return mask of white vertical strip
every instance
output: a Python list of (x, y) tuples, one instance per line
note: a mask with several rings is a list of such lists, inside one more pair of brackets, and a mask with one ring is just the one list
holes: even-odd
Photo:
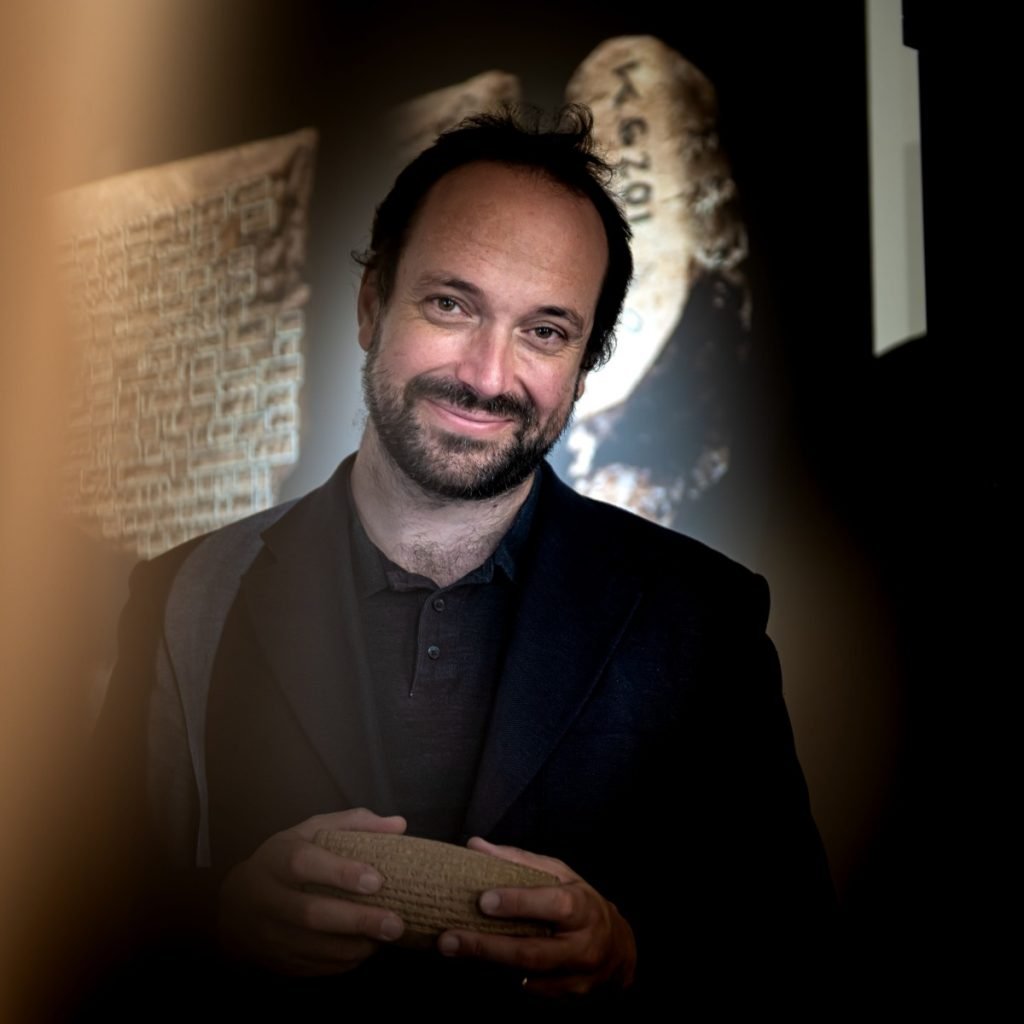
[(920, 133), (917, 52), (902, 45), (901, 0), (866, 0), (868, 69), (872, 264), (874, 307), (874, 353), (878, 355), (908, 339), (926, 332), (923, 224), (921, 186)]

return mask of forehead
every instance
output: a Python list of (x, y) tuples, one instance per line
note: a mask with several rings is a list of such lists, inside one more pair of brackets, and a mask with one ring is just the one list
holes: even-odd
[(472, 282), (480, 286), (506, 282), (530, 291), (570, 292), (575, 302), (585, 305), (585, 315), (592, 316), (607, 266), (607, 242), (601, 219), (590, 200), (574, 193), (537, 170), (479, 161), (462, 166), (442, 177), (428, 192), (413, 219), (399, 261), (398, 280), (427, 272), (460, 274), (471, 271), (482, 278)]

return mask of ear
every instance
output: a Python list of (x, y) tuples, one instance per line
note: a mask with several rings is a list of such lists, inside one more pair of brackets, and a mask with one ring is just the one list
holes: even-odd
[(370, 348), (380, 310), (380, 300), (376, 272), (367, 269), (363, 275), (357, 301), (358, 338), (361, 349), (367, 352)]
[(575, 400), (578, 401), (583, 395), (585, 388), (585, 383), (588, 371), (581, 370), (578, 376), (575, 392)]

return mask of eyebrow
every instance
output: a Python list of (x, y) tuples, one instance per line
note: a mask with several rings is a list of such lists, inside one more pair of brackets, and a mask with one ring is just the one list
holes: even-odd
[[(472, 283), (459, 278), (441, 274), (426, 273), (419, 278), (418, 283), (419, 287), (432, 286), (441, 286), (454, 289), (481, 300), (486, 298), (482, 289)], [(570, 308), (556, 305), (547, 305), (536, 308), (535, 314), (562, 319), (568, 322), (578, 331), (582, 333), (585, 326), (585, 322), (582, 316), (576, 311)]]
[(538, 308), (537, 313), (545, 316), (563, 319), (567, 321), (578, 331), (582, 333), (584, 326), (583, 318), (576, 312), (569, 308), (557, 306), (545, 306)]

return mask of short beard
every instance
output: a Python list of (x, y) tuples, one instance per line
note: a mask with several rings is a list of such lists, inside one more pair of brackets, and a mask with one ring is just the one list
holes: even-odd
[[(401, 472), (426, 492), (449, 500), (482, 501), (493, 499), (517, 487), (531, 475), (565, 431), (571, 419), (572, 408), (555, 430), (537, 432), (537, 411), (530, 399), (504, 394), (485, 400), (470, 387), (452, 378), (414, 377), (400, 393), (375, 372), (380, 341), (375, 335), (363, 367), (363, 391), (370, 418), (384, 450)], [(518, 419), (519, 425), (513, 438), (482, 462), (459, 467), (475, 454), (495, 447), (492, 442), (437, 431), (430, 439), (416, 418), (414, 408), (417, 399), (434, 399), (459, 408)]]

